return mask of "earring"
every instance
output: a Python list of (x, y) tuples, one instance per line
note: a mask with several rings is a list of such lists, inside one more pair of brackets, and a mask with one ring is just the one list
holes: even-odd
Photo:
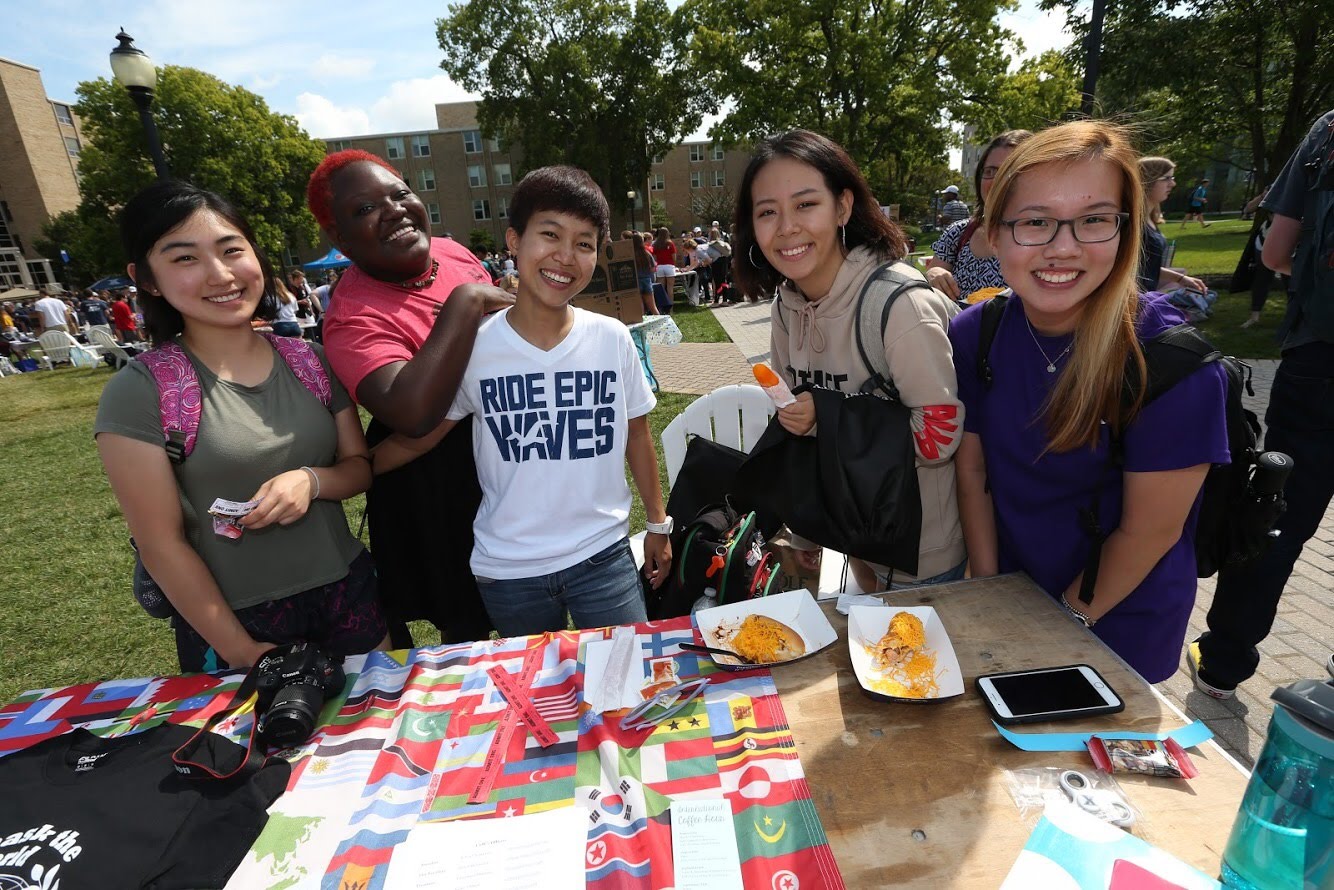
[(847, 248), (846, 237), (846, 225), (840, 225), (840, 237), (843, 249), (846, 253)]
[(764, 263), (755, 261), (753, 254), (754, 243), (748, 247), (748, 258), (754, 268), (761, 268)]

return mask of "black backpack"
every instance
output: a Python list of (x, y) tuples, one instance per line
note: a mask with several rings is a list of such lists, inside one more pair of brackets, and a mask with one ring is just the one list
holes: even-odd
[[(1162, 331), (1142, 344), (1148, 377), (1143, 405), (1147, 405), (1198, 369), (1212, 362), (1220, 363), (1228, 377), (1225, 404), (1226, 428), (1231, 464), (1211, 466), (1204, 482), (1195, 538), (1195, 551), (1198, 578), (1212, 577), (1223, 565), (1244, 562), (1261, 554), (1270, 541), (1270, 530), (1284, 508), (1281, 484), (1293, 464), (1290, 458), (1278, 452), (1260, 452), (1258, 445), (1261, 428), (1256, 414), (1243, 406), (1242, 393), (1254, 396), (1250, 367), (1234, 357), (1222, 355), (1193, 325), (1183, 323)], [(1009, 296), (1001, 295), (985, 303), (981, 313), (976, 375), (988, 390), (994, 379), (988, 356)], [(1103, 543), (1110, 530), (1102, 529), (1097, 521), (1098, 505), (1096, 498), (1090, 507), (1080, 510), (1079, 525), (1093, 541), (1079, 596), (1084, 603), (1091, 602)], [(1111, 440), (1111, 460), (1116, 467), (1123, 463), (1123, 442), (1115, 434)], [(1133, 373), (1128, 373), (1125, 397), (1128, 404), (1134, 392)]]
[(650, 599), (649, 618), (653, 620), (689, 614), (693, 605), (712, 588), (717, 605), (728, 604), (781, 592), (784, 588), (784, 576), (773, 554), (765, 550), (765, 539), (755, 512), (740, 513), (727, 503), (707, 505), (682, 530), (679, 545), (674, 547), (672, 575), (654, 598)]

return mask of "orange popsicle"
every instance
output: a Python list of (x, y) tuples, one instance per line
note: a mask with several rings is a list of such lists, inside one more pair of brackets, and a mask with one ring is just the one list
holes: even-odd
[(796, 400), (786, 382), (766, 364), (762, 362), (752, 365), (752, 372), (757, 381), (778, 408), (782, 408), (794, 403)]

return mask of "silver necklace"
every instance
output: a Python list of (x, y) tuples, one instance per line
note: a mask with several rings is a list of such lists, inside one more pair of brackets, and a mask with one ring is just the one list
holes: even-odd
[(1031, 336), (1036, 347), (1047, 362), (1046, 369), (1048, 373), (1054, 373), (1057, 371), (1056, 362), (1061, 360), (1065, 355), (1069, 353), (1073, 346), (1073, 339), (1062, 352), (1053, 359), (1049, 358), (1043, 349), (1037, 338), (1030, 321), (1025, 316), (1025, 321)]

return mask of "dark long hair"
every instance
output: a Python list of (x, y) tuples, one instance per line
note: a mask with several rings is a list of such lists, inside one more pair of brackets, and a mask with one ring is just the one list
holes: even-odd
[(755, 298), (771, 295), (782, 278), (761, 254), (754, 254), (752, 248), (757, 247), (753, 223), (753, 183), (760, 170), (768, 163), (779, 158), (789, 158), (807, 164), (821, 173), (826, 185), (836, 198), (847, 189), (853, 196), (851, 213), (845, 228), (845, 243), (848, 250), (865, 245), (888, 260), (900, 259), (906, 252), (906, 240), (900, 228), (883, 213), (868, 184), (853, 160), (841, 146), (824, 136), (807, 130), (794, 129), (766, 139), (757, 146), (743, 176), (737, 198), (733, 228), (733, 271), (738, 285), (748, 297)]
[(148, 260), (148, 255), (156, 243), (200, 210), (210, 210), (242, 233), (256, 255), (263, 273), (264, 293), (256, 309), (254, 318), (271, 319), (276, 315), (275, 278), (271, 264), (257, 242), (250, 226), (236, 208), (222, 196), (179, 180), (158, 181), (136, 194), (124, 207), (120, 216), (120, 234), (125, 255), (135, 266), (138, 301), (151, 342), (156, 346), (168, 341), (184, 330), (184, 318), (164, 297), (150, 293), (148, 288), (156, 286)]

